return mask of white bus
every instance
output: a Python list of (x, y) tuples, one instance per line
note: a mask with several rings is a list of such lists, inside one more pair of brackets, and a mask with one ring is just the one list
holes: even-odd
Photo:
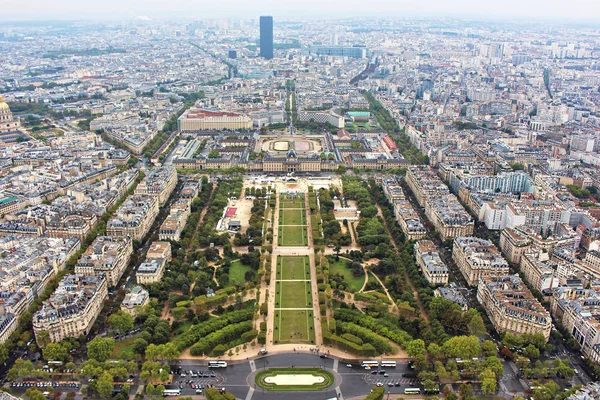
[(165, 389), (163, 392), (163, 396), (180, 396), (181, 394), (181, 389)]
[(227, 367), (227, 362), (225, 361), (209, 361), (208, 363), (208, 367), (211, 368), (223, 368)]
[(407, 395), (414, 395), (422, 393), (420, 388), (405, 388), (404, 390), (404, 394)]
[(381, 367), (386, 367), (395, 368), (397, 365), (396, 361), (382, 361), (381, 363)]
[(379, 367), (379, 362), (374, 360), (363, 360), (361, 364), (362, 367), (368, 367), (375, 368)]

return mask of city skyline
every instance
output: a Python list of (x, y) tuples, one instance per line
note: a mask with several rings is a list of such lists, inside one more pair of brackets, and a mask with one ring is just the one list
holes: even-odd
[[(340, 4), (335, 2), (324, 4), (315, 0), (309, 0), (300, 6), (296, 3), (262, 0), (252, 4), (251, 15), (272, 15), (276, 18), (300, 17), (305, 18), (328, 18), (362, 17), (443, 16), (469, 18), (494, 19), (502, 18), (521, 19), (527, 18), (569, 20), (576, 18), (591, 22), (600, 16), (600, 3), (592, 0), (578, 0), (570, 2), (562, 0), (530, 0), (523, 2), (512, 0), (499, 3), (484, 3), (471, 0), (462, 0), (450, 3), (439, 0), (429, 0), (418, 2), (411, 0), (396, 1), (382, 0), (375, 3), (366, 3), (354, 0)], [(99, 20), (145, 17), (153, 19), (184, 18), (197, 19), (208, 18), (249, 18), (249, 11), (245, 3), (238, 0), (227, 0), (219, 4), (218, 9), (207, 9), (208, 2), (192, 4), (179, 0), (170, 1), (168, 6), (159, 1), (142, 2), (138, 0), (108, 0), (102, 3), (101, 8), (95, 8), (88, 5), (70, 0), (62, 0), (50, 3), (40, 0), (28, 0), (24, 3), (9, 3), (3, 6), (3, 14), (0, 21), (84, 19)]]

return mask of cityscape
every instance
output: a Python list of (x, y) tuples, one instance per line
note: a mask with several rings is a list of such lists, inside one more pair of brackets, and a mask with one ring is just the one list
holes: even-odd
[[(553, 6), (526, 20), (530, 5), (524, 5), (521, 17), (398, 14), (403, 5), (373, 4), (374, 14), (352, 3), (336, 17), (307, 7), (302, 13), (247, 8), (231, 15), (212, 16), (213, 3), (204, 16), (194, 7), (178, 18), (172, 16), (180, 2), (154, 16), (156, 4), (148, 4), (148, 14), (57, 18), (43, 6), (25, 21), (11, 4), (0, 23), (0, 400), (90, 399), (327, 400), (439, 399), (600, 400), (600, 31), (598, 5)], [(455, 7), (488, 12), (460, 0)], [(58, 0), (56, 10), (69, 6), (68, 0)], [(565, 19), (548, 17), (563, 12)]]

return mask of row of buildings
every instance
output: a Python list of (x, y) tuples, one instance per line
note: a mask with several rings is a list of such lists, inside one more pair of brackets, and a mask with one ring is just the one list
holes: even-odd
[[(75, 337), (88, 334), (101, 310), (108, 293), (108, 288), (116, 286), (126, 270), (133, 252), (133, 241), (142, 239), (148, 232), (158, 214), (159, 204), (165, 204), (175, 187), (177, 180), (177, 173), (172, 166), (154, 168), (139, 184), (135, 193), (127, 198), (107, 223), (107, 236), (97, 236), (83, 254), (75, 266), (74, 275), (68, 275), (60, 281), (57, 289), (33, 316), (33, 327), (36, 339), (41, 332), (47, 332), (51, 341), (59, 341), (67, 337)], [(137, 283), (147, 284), (160, 281), (171, 252), (170, 242), (155, 242), (150, 246), (146, 261), (139, 266), (136, 276)], [(135, 307), (130, 305), (144, 305), (148, 299), (142, 290), (138, 290), (123, 308), (132, 313)]]
[(406, 178), (406, 183), (413, 193), (419, 205), (425, 209), (425, 214), (439, 233), (443, 240), (450, 239), (461, 236), (467, 236), (473, 233), (474, 225), (474, 221), (455, 196), (449, 192), (448, 188), (442, 181), (432, 168), (425, 166), (411, 166), (407, 169)]

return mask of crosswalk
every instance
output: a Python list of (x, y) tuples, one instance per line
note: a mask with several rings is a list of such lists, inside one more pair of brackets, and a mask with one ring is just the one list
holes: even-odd
[(380, 382), (381, 383), (387, 386), (390, 383), (394, 385), (403, 386), (414, 385), (419, 383), (419, 380), (415, 378), (407, 378), (403, 377), (401, 378), (387, 377), (383, 377), (379, 375), (364, 375), (364, 379), (366, 383), (374, 385)]

